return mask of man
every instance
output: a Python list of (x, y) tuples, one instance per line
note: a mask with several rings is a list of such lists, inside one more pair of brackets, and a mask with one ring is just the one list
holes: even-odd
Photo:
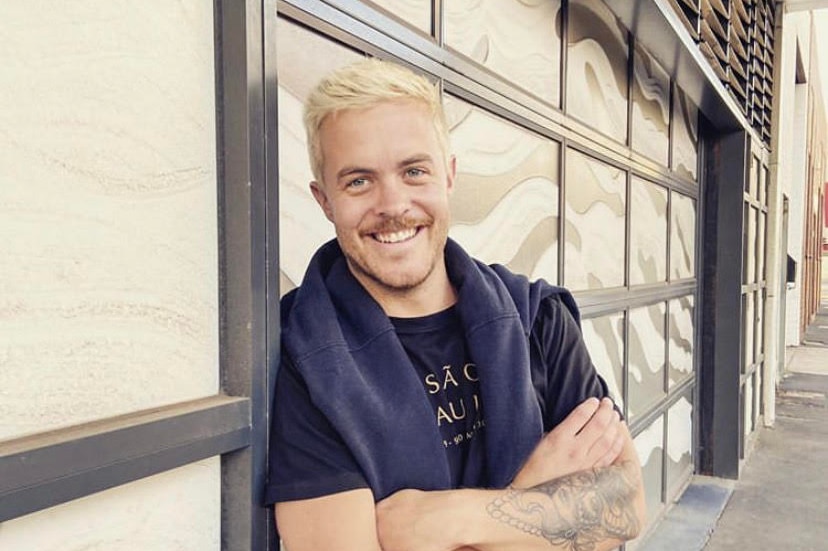
[(307, 99), (305, 119), (313, 175), (311, 191), (336, 231), (336, 240), (319, 248), (300, 287), (282, 300), (282, 359), (274, 397), (270, 473), (266, 499), (275, 505), (277, 526), (288, 550), (420, 551), (541, 549), (608, 550), (637, 535), (645, 514), (640, 468), (631, 438), (588, 357), (579, 331), (575, 306), (568, 292), (473, 260), (447, 236), (450, 219), (448, 201), (455, 179), (455, 159), (448, 152), (448, 133), (437, 90), (426, 79), (387, 61), (367, 60), (339, 70), (322, 81)]

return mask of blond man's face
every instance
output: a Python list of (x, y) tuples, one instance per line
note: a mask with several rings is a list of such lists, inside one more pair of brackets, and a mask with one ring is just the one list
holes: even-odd
[(454, 159), (447, 160), (440, 144), (430, 111), (423, 103), (411, 100), (386, 101), (370, 108), (345, 110), (327, 117), (322, 123), (319, 134), (322, 157), (322, 182), (311, 183), (313, 193), (329, 220), (334, 224), (339, 243), (347, 259), (350, 270), (368, 289), (378, 288), (388, 291), (410, 290), (429, 283), (431, 277), (445, 277), (443, 253), (450, 220), (448, 199), (454, 183), (455, 167)]

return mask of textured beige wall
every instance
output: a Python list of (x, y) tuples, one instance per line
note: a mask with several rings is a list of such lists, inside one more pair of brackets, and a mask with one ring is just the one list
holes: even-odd
[[(11, 0), (0, 4), (0, 236), (0, 440), (218, 393), (217, 231), (214, 72), (212, 3), (194, 0), (166, 1), (77, 0), (69, 3)], [(0, 550), (118, 550), (219, 549), (220, 463), (214, 459), (1, 524)]]
[(214, 458), (183, 467), (0, 524), (0, 549), (12, 551), (207, 551), (220, 549), (220, 460)]
[(5, 21), (0, 40), (0, 233), (0, 430), (1, 439), (217, 393), (218, 388), (215, 121), (212, 7), (202, 2), (135, 2), (82, 0), (66, 4), (14, 1), (0, 3), (0, 20)]

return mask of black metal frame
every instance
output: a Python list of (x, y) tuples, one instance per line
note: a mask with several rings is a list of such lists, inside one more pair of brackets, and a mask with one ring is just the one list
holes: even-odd
[(249, 397), (251, 405), (251, 441), (248, 447), (222, 457), (222, 550), (270, 549), (276, 542), (272, 514), (261, 502), (266, 475), (268, 430), (272, 388), (278, 356), (278, 288), (278, 252), (278, 219), (270, 213), (278, 212), (276, 121), (275, 29), (276, 7), (273, 0), (216, 0), (216, 40), (220, 227), (221, 348), (222, 389), (229, 394)]
[(746, 176), (749, 151), (748, 134), (743, 130), (724, 135), (712, 134), (706, 148), (708, 159), (706, 174), (704, 236), (703, 292), (701, 333), (702, 343), (702, 361), (700, 373), (700, 468), (703, 473), (728, 478), (738, 478), (742, 429), (740, 389), (741, 371), (742, 317), (732, 315), (741, 311), (743, 204), (743, 183)]
[(8, 520), (203, 459), (243, 448), (250, 444), (250, 403), (246, 399), (217, 396), (102, 420), (7, 441), (0, 444), (0, 522)]

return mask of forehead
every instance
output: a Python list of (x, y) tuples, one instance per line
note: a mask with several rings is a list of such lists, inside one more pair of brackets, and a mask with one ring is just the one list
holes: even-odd
[(361, 158), (365, 160), (402, 155), (409, 155), (417, 151), (421, 152), (439, 150), (439, 142), (433, 116), (429, 108), (424, 102), (413, 100), (386, 101), (366, 108), (351, 108), (338, 111), (326, 117), (320, 126), (320, 142), (323, 164), (355, 161)]
[(432, 114), (427, 104), (420, 100), (406, 99), (381, 101), (375, 104), (363, 107), (350, 107), (335, 111), (324, 118), (320, 125), (320, 133), (357, 131), (364, 126), (379, 127), (403, 123), (407, 125), (432, 125)]

